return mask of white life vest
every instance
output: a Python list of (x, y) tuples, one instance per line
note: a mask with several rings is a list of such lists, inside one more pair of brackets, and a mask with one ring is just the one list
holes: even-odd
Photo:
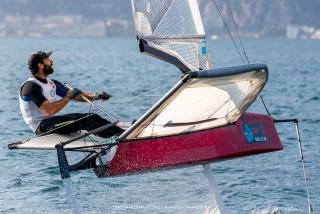
[[(40, 110), (40, 108), (31, 100), (26, 100), (22, 99), (21, 93), (20, 89), (19, 95), (20, 109), (24, 120), (29, 127), (35, 132), (37, 129), (42, 120), (48, 117), (50, 116), (46, 113)], [(42, 87), (42, 93), (46, 99), (50, 102), (54, 102), (54, 101), (58, 100), (56, 93), (56, 86), (54, 82), (52, 80), (48, 79), (46, 84), (41, 82), (35, 78), (30, 78), (22, 84), (21, 88), (26, 82), (30, 81), (35, 83)]]

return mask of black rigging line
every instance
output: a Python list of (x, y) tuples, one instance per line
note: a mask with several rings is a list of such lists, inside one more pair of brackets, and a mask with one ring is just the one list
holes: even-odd
[(246, 51), (243, 44), (238, 28), (237, 24), (236, 24), (232, 10), (230, 5), (229, 0), (225, 0), (226, 4), (227, 3), (229, 10), (230, 13), (235, 27), (237, 32), (237, 35), (241, 45), (243, 52), (243, 53), (246, 58), (248, 65), (250, 62), (246, 53)]
[(272, 117), (272, 116), (269, 110), (268, 109), (268, 108), (265, 102), (264, 101), (264, 100), (261, 94), (259, 94), (259, 96), (266, 111), (269, 116)]
[[(238, 28), (237, 23), (236, 25), (235, 19), (233, 14), (232, 9), (230, 5), (229, 0), (223, 0), (225, 1), (227, 5), (233, 21), (233, 23), (235, 27), (237, 34), (237, 36), (240, 42), (242, 49), (244, 55), (248, 64), (250, 63), (249, 59), (246, 53), (246, 51), (243, 44)], [(235, 42), (231, 33), (226, 23), (222, 14), (219, 9), (215, 0), (213, 0), (214, 3), (228, 31), (230, 36), (232, 39), (239, 54), (244, 63), (246, 62), (244, 60), (238, 49), (238, 47)], [(268, 108), (264, 101), (264, 100), (260, 93), (259, 96), (268, 115), (272, 117)]]
[[(311, 202), (309, 190), (308, 181), (306, 172), (305, 168), (303, 151), (302, 146), (299, 127), (297, 119), (291, 119), (277, 120), (273, 119), (274, 123), (285, 122), (294, 122), (296, 129), (298, 143), (299, 145), (301, 162), (304, 175), (304, 179), (307, 196), (308, 202), (308, 209), (309, 213), (313, 213), (313, 208)], [(231, 15), (233, 22), (234, 25), (236, 29), (238, 38), (240, 42), (243, 52), (248, 64), (250, 63), (249, 59), (248, 58), (243, 44), (240, 35), (237, 25), (235, 21), (233, 13), (230, 5), (229, 0), (224, 0), (228, 6), (229, 11)], [(272, 116), (267, 107), (261, 94), (259, 94), (260, 97), (265, 109), (270, 117), (272, 118)], [(213, 0), (216, 6), (217, 10), (218, 10), (227, 29), (233, 41), (233, 38), (229, 30), (221, 13), (216, 4), (215, 0)], [(237, 50), (239, 54), (239, 51), (236, 45), (235, 45), (237, 49)], [(242, 56), (241, 54), (241, 58), (243, 59)]]
[(246, 62), (243, 57), (242, 54), (241, 54), (237, 44), (234, 39), (228, 26), (218, 6), (216, 2), (216, 0), (212, 0), (215, 5), (215, 6), (221, 17), (225, 27), (228, 32), (229, 35), (233, 42), (236, 49), (238, 53), (241, 58), (242, 62), (245, 64)]

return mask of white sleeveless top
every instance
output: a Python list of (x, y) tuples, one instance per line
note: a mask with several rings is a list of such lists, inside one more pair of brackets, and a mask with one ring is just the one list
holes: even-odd
[[(42, 120), (48, 117), (49, 117), (49, 115), (42, 111), (40, 109), (32, 100), (23, 100), (21, 96), (21, 89), (19, 93), (19, 98), (20, 108), (23, 118), (27, 125), (35, 132)], [(22, 84), (21, 88), (26, 82), (31, 81), (39, 85), (42, 89), (42, 93), (46, 99), (50, 102), (54, 102), (54, 101), (58, 100), (56, 93), (56, 86), (54, 82), (52, 80), (48, 79), (46, 84), (41, 82), (35, 78), (30, 78)]]

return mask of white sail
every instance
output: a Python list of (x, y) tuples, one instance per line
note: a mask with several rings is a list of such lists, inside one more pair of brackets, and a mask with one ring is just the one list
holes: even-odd
[(167, 53), (176, 57), (191, 70), (204, 70), (210, 68), (209, 57), (207, 46), (205, 33), (201, 18), (197, 0), (132, 0), (133, 13), (137, 38), (146, 40), (150, 45)]

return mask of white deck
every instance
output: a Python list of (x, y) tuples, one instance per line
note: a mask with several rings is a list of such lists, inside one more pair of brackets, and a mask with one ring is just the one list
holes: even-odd
[[(81, 135), (87, 132), (85, 131), (81, 131), (81, 132), (69, 134), (70, 135), (52, 134), (51, 134), (39, 137), (35, 137), (24, 141), (23, 140), (21, 144), (18, 144), (16, 149), (20, 149), (41, 150), (56, 150), (55, 146), (61, 142), (64, 142)], [(95, 145), (108, 143), (108, 139), (107, 139), (93, 135), (88, 136), (90, 137), (83, 138), (75, 141), (65, 146), (66, 149), (75, 148), (79, 147)], [(126, 129), (132, 124), (128, 122), (122, 122), (117, 125), (123, 129)]]
[[(56, 150), (55, 146), (61, 142), (64, 142), (69, 140), (84, 133), (84, 132), (75, 133), (68, 135), (55, 134), (51, 134), (39, 137), (32, 138), (23, 142), (23, 143), (18, 145), (16, 149), (22, 149), (43, 150)], [(91, 136), (73, 142), (65, 146), (64, 148), (74, 148), (93, 145), (106, 143), (106, 139), (99, 137), (95, 136)]]

